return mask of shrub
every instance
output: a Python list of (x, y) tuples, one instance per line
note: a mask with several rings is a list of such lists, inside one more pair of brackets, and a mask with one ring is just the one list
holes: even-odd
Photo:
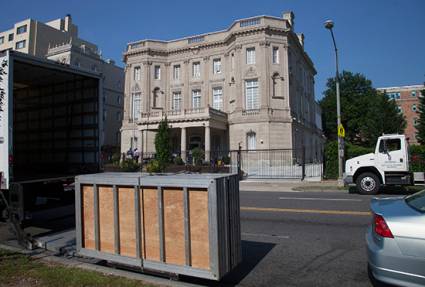
[(180, 156), (176, 156), (174, 159), (174, 163), (177, 165), (184, 165), (184, 162)]
[(410, 162), (411, 166), (410, 167), (411, 171), (416, 172), (424, 172), (425, 170), (425, 146), (421, 145), (413, 145), (409, 147), (410, 158)]
[(170, 162), (171, 157), (170, 136), (170, 130), (168, 124), (167, 118), (165, 116), (165, 119), (161, 120), (158, 127), (158, 131), (155, 136), (155, 141), (156, 159), (158, 160), (159, 166), (161, 171), (164, 171), (167, 166)]
[(124, 159), (120, 164), (120, 169), (125, 172), (130, 172), (139, 171), (140, 169), (140, 164), (134, 160), (132, 159)]
[(230, 157), (226, 155), (222, 157), (222, 160), (225, 165), (231, 164), (230, 163)]
[(119, 164), (119, 163), (121, 159), (121, 153), (119, 152), (117, 152), (113, 154), (111, 160), (112, 158), (112, 163), (115, 164)]
[(205, 153), (204, 152), (201, 148), (195, 148), (192, 150), (192, 154), (193, 160), (194, 165), (202, 165), (204, 158)]
[(152, 160), (147, 164), (146, 168), (147, 172), (152, 173), (157, 173), (163, 171), (161, 167), (160, 161), (156, 160)]

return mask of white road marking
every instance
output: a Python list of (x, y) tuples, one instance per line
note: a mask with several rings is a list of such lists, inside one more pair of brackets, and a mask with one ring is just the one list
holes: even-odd
[(263, 237), (279, 238), (282, 239), (288, 239), (291, 237), (284, 235), (276, 235), (264, 234), (248, 233), (242, 233), (242, 235), (246, 236)]
[(280, 200), (302, 200), (327, 201), (345, 201), (360, 202), (364, 200), (358, 199), (345, 199), (327, 198), (305, 198), (287, 197), (279, 197)]

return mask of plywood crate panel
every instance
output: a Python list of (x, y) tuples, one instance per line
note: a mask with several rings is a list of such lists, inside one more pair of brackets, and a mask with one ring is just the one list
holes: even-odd
[(78, 176), (76, 180), (76, 203), (77, 247), (79, 254), (109, 261), (152, 270), (218, 280), (237, 266), (241, 260), (241, 246), (239, 204), (239, 183), (237, 175), (227, 174), (189, 174), (152, 176), (138, 173), (106, 173), (101, 174)]

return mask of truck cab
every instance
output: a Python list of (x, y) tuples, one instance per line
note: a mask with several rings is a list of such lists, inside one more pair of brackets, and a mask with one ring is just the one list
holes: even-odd
[(360, 194), (377, 194), (382, 186), (387, 185), (409, 185), (413, 184), (413, 176), (409, 169), (409, 165), (408, 144), (404, 135), (393, 134), (395, 135), (384, 135), (378, 138), (375, 149), (375, 152), (363, 155), (347, 160), (345, 166), (344, 182), (347, 184), (355, 183)]

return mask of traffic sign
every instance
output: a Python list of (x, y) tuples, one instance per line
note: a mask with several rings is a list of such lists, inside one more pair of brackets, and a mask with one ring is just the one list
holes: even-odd
[(345, 136), (345, 130), (342, 124), (341, 123), (338, 127), (338, 137), (344, 138)]

